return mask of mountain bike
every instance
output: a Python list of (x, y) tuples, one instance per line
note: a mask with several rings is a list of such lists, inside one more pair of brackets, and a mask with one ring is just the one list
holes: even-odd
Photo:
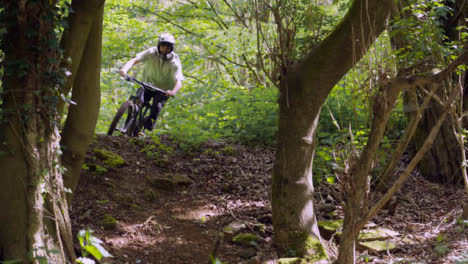
[(111, 135), (117, 131), (121, 134), (133, 137), (136, 137), (143, 127), (145, 122), (149, 117), (151, 109), (151, 105), (147, 102), (144, 101), (144, 90), (147, 89), (152, 91), (156, 91), (165, 94), (167, 92), (159, 88), (153, 86), (145, 82), (140, 81), (133, 77), (126, 74), (125, 79), (138, 84), (141, 86), (134, 95), (131, 95), (128, 100), (121, 105), (114, 117), (108, 130), (107, 135)]

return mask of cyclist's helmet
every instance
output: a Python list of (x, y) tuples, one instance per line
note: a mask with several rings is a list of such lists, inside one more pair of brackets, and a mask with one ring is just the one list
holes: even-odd
[(171, 54), (174, 49), (175, 43), (175, 39), (173, 35), (166, 33), (164, 33), (160, 35), (158, 39), (158, 51), (160, 51), (159, 49), (160, 45), (166, 45), (170, 47), (171, 47), (171, 51), (166, 55), (167, 58)]

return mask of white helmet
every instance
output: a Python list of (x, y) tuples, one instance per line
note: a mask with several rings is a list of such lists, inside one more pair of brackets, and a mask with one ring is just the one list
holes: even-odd
[(160, 35), (158, 39), (158, 45), (157, 45), (159, 53), (161, 54), (160, 47), (161, 45), (165, 45), (170, 47), (171, 49), (169, 53), (161, 56), (166, 59), (171, 57), (172, 56), (172, 52), (174, 49), (175, 43), (175, 39), (173, 35), (166, 33), (164, 33)]
[(164, 33), (160, 35), (158, 39), (158, 47), (161, 44), (165, 44), (172, 47), (172, 49), (175, 45), (175, 39), (173, 35), (166, 33)]

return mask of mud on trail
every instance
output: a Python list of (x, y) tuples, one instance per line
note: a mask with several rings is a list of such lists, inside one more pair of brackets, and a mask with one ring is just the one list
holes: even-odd
[[(266, 148), (252, 148), (220, 142), (208, 142), (195, 149), (189, 149), (171, 141), (168, 137), (139, 139), (124, 137), (97, 135), (89, 148), (79, 183), (73, 199), (71, 215), (74, 234), (83, 229), (94, 230), (94, 235), (104, 241), (104, 246), (112, 256), (107, 263), (192, 264), (207, 263), (217, 241), (221, 241), (217, 250), (218, 257), (225, 263), (233, 264), (278, 263), (278, 257), (272, 242), (273, 234), (270, 199), (271, 176), (275, 150)], [(415, 173), (402, 189), (390, 209), (385, 209), (373, 220), (374, 224), (399, 232), (397, 249), (377, 252), (361, 247), (359, 263), (457, 263), (468, 263), (468, 225), (460, 221), (461, 209), (466, 195), (461, 187), (436, 185), (425, 181)], [(318, 220), (327, 220), (342, 215), (336, 187), (324, 184), (316, 187), (316, 208)], [(242, 233), (256, 234), (258, 241), (244, 245), (232, 241), (233, 236)], [(325, 240), (332, 251), (337, 249), (335, 243)], [(108, 153), (118, 154), (124, 161), (113, 155)], [(79, 244), (75, 248), (79, 253)]]

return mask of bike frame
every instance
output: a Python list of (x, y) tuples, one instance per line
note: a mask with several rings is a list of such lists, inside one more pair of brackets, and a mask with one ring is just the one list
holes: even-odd
[(154, 91), (160, 92), (165, 94), (166, 92), (166, 91), (159, 88), (151, 85), (151, 84), (144, 82), (140, 81), (133, 77), (126, 74), (125, 79), (128, 81), (134, 82), (140, 85), (144, 88), (149, 90)]
[[(126, 133), (128, 129), (134, 130), (134, 126), (138, 126), (138, 132), (143, 125), (144, 119), (148, 111), (150, 111), (150, 104), (144, 101), (143, 95), (145, 90), (138, 90), (136, 94), (131, 96), (130, 99), (136, 107), (135, 114), (130, 117), (132, 119), (128, 122), (129, 126), (124, 129), (127, 130), (122, 133)], [(153, 91), (159, 92), (165, 94), (166, 91), (151, 85), (145, 82), (140, 81), (133, 77), (126, 74), (125, 79), (128, 81), (134, 82), (140, 85), (142, 89), (147, 89)], [(134, 136), (136, 135), (131, 135)]]

